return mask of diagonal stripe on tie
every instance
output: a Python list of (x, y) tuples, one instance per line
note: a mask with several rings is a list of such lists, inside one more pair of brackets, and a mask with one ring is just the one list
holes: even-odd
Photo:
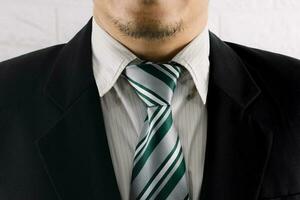
[(179, 137), (173, 124), (172, 111), (170, 106), (174, 90), (181, 72), (180, 65), (172, 61), (167, 63), (155, 63), (148, 61), (144, 61), (138, 64), (132, 64), (127, 66), (123, 74), (136, 93), (145, 104), (147, 108), (147, 115), (144, 122), (144, 127), (140, 135), (138, 143), (136, 146), (131, 177), (131, 184), (130, 199), (153, 199), (162, 200), (167, 198), (180, 200), (189, 199), (188, 185), (185, 162)]

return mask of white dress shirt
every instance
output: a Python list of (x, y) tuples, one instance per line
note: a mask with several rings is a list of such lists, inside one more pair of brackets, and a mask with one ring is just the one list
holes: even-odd
[[(146, 107), (140, 98), (136, 94), (125, 78), (121, 74), (125, 67), (132, 62), (138, 62), (139, 58), (102, 28), (93, 20), (92, 34), (93, 70), (101, 100), (101, 104), (109, 147), (117, 182), (122, 199), (129, 200), (130, 184), (135, 148), (139, 138), (143, 125), (143, 120), (147, 116)], [(189, 188), (192, 199), (198, 199), (202, 183), (206, 142), (207, 120), (206, 99), (208, 87), (209, 61), (209, 33), (207, 27), (172, 59), (185, 67), (178, 81), (171, 104), (174, 122), (175, 127), (179, 135), (186, 163), (189, 181)]]

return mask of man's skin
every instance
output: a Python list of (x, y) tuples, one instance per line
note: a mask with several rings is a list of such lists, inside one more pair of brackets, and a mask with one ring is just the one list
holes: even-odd
[(120, 0), (94, 0), (94, 10), (93, 15), (96, 20), (97, 24), (107, 31), (110, 35), (116, 39), (138, 56), (143, 59), (159, 62), (167, 61), (173, 57), (204, 29), (207, 23), (208, 13), (208, 0)]

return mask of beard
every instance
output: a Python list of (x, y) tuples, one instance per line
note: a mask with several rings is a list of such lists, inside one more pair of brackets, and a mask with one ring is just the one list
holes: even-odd
[[(175, 36), (175, 34), (181, 31), (183, 31), (183, 24), (182, 20), (177, 21), (179, 22), (169, 23), (163, 23), (161, 20), (157, 19), (151, 19), (143, 17), (141, 17), (137, 19), (132, 21), (124, 21), (118, 18), (111, 18), (113, 23), (119, 30), (121, 32), (127, 36), (137, 39), (142, 39), (151, 41), (156, 40), (164, 40)], [(144, 2), (149, 2), (150, 4), (151, 0), (144, 0)]]

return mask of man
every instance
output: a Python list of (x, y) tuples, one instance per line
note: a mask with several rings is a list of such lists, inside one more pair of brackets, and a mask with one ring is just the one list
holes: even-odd
[(295, 200), (300, 198), (300, 61), (293, 58), (240, 45), (222, 41), (207, 28), (208, 0), (121, 0), (94, 0), (94, 16), (87, 24), (70, 42), (31, 53), (0, 63), (0, 200), (78, 200), (119, 199), (189, 199), (212, 200)]

